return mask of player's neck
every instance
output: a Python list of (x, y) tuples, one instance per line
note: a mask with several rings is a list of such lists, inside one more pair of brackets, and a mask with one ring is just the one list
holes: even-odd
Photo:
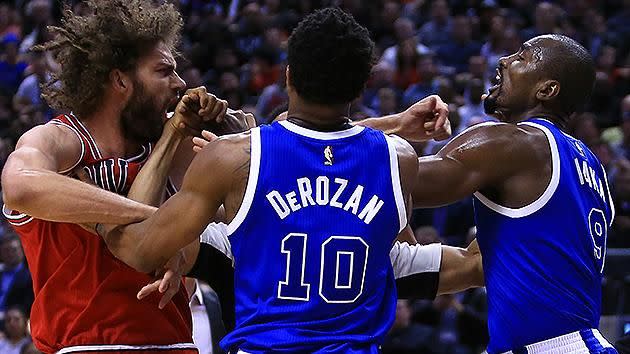
[(344, 130), (350, 128), (349, 119), (346, 115), (348, 111), (348, 104), (328, 105), (313, 104), (298, 98), (294, 100), (292, 98), (289, 103), (287, 119), (293, 123), (308, 129), (319, 131), (335, 131)]
[(126, 157), (128, 152), (137, 150), (137, 144), (128, 141), (124, 135), (121, 120), (121, 114), (119, 110), (109, 105), (105, 104), (91, 114), (80, 118), (84, 123), (104, 156), (122, 157)]
[(544, 107), (540, 105), (535, 107), (524, 112), (520, 114), (516, 115), (516, 119), (514, 119), (514, 123), (522, 122), (523, 121), (534, 118), (541, 118), (549, 121), (562, 130), (564, 130), (569, 119), (569, 117), (563, 114), (560, 114), (554, 111)]

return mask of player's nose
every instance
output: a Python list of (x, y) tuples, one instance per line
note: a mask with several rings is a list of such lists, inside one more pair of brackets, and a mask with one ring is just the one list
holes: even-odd
[(173, 79), (171, 84), (173, 89), (177, 91), (181, 91), (182, 90), (186, 87), (186, 82), (176, 73), (178, 72), (174, 72)]

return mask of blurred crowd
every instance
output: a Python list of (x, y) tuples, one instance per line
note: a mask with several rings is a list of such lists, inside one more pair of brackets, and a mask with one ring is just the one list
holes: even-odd
[[(499, 58), (518, 50), (522, 42), (540, 34), (563, 33), (581, 42), (591, 53), (597, 66), (596, 87), (586, 110), (575, 117), (569, 132), (592, 148), (606, 168), (618, 211), (614, 226), (608, 236), (608, 247), (630, 248), (630, 0), (560, 0), (543, 2), (530, 0), (234, 0), (178, 0), (178, 4), (185, 21), (177, 70), (189, 87), (205, 85), (209, 91), (228, 101), (231, 108), (253, 112), (260, 124), (267, 123), (286, 108), (285, 74), (287, 37), (305, 13), (324, 6), (339, 6), (369, 29), (378, 49), (372, 76), (363, 95), (352, 104), (349, 114), (353, 120), (390, 114), (404, 109), (429, 94), (439, 94), (450, 106), (451, 118), (456, 134), (472, 125), (492, 119), (484, 114), (481, 96), (490, 86)], [(30, 48), (51, 38), (47, 26), (59, 24), (64, 2), (57, 0), (0, 0), (0, 168), (15, 145), (19, 136), (32, 126), (44, 123), (56, 114), (40, 96), (40, 87), (58, 67), (52, 53), (32, 53)], [(386, 353), (480, 353), (486, 344), (484, 289), (479, 289), (456, 295), (440, 297), (434, 302), (399, 301), (396, 322), (382, 350)], [(6, 225), (0, 226), (0, 255), (3, 267), (0, 271), (0, 309), (3, 319), (0, 353), (29, 352), (27, 322), (32, 294), (27, 291), (31, 281), (18, 240)], [(467, 199), (447, 207), (414, 211), (413, 224), (420, 243), (442, 242), (463, 247), (474, 236), (472, 200)], [(442, 144), (428, 143), (414, 146), (419, 155), (435, 153)], [(86, 5), (77, 0), (65, 2), (77, 13), (86, 13)]]

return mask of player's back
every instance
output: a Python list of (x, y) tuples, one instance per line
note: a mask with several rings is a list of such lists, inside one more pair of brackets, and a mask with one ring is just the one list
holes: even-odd
[[(31, 329), (34, 342), (39, 349), (45, 352), (88, 350), (92, 351), (115, 350), (187, 350), (194, 349), (191, 336), (191, 320), (185, 291), (180, 291), (163, 311), (158, 308), (159, 295), (147, 300), (137, 301), (136, 294), (139, 289), (153, 280), (150, 275), (137, 272), (113, 256), (102, 239), (75, 224), (46, 221), (3, 208), (4, 215), (20, 236), (32, 276), (35, 297), (31, 314)], [(150, 146), (145, 147), (139, 156), (129, 159), (108, 158), (102, 156), (90, 134), (75, 116), (61, 116), (48, 123), (64, 126), (72, 130), (80, 138), (83, 154), (75, 166), (64, 173), (71, 176), (75, 168), (83, 169), (99, 187), (115, 192), (125, 193), (150, 153)]]
[[(550, 122), (542, 119), (531, 119), (521, 124), (536, 127), (545, 133), (551, 150), (552, 177), (545, 191), (537, 200), (521, 208), (509, 208), (496, 204), (479, 193), (475, 194), (475, 214), (478, 230), (478, 240), (483, 256), (483, 264), (488, 295), (490, 343), (488, 353), (498, 353), (517, 349), (526, 345), (578, 331), (596, 329), (599, 323), (601, 300), (601, 274), (604, 262), (607, 230), (615, 214), (603, 167), (591, 151), (581, 142), (565, 134)], [(590, 332), (574, 335), (578, 348), (586, 348), (587, 336), (593, 337), (596, 346), (600, 338)]]
[(381, 132), (359, 127), (338, 132), (324, 133), (302, 128), (288, 121), (252, 129), (250, 174), (244, 199), (240, 209), (228, 228), (235, 263), (236, 329), (225, 338), (221, 345), (232, 350), (240, 349), (245, 352), (306, 352), (375, 353), (394, 318), (396, 305), (395, 284), (388, 253), (395, 238), (407, 221), (398, 174), (398, 162), (395, 149)]

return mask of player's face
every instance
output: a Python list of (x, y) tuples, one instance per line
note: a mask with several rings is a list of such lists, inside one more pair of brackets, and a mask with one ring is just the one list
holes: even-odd
[(495, 85), (490, 88), (488, 96), (484, 99), (484, 107), (486, 113), (495, 117), (502, 121), (511, 122), (519, 114), (531, 109), (534, 103), (535, 105), (536, 85), (541, 78), (540, 64), (543, 59), (543, 52), (541, 40), (535, 38), (523, 44), (518, 52), (506, 57), (501, 58), (496, 72), (496, 76), (493, 81)]
[(179, 92), (185, 88), (185, 83), (175, 71), (176, 64), (171, 52), (164, 44), (160, 43), (145, 57), (140, 60), (133, 81), (133, 92), (122, 114), (123, 125), (127, 138), (138, 142), (156, 141), (160, 137), (167, 109), (178, 101)]
[(5, 325), (7, 333), (11, 338), (22, 336), (26, 333), (26, 320), (23, 314), (16, 310), (11, 310), (7, 312), (5, 320)]

